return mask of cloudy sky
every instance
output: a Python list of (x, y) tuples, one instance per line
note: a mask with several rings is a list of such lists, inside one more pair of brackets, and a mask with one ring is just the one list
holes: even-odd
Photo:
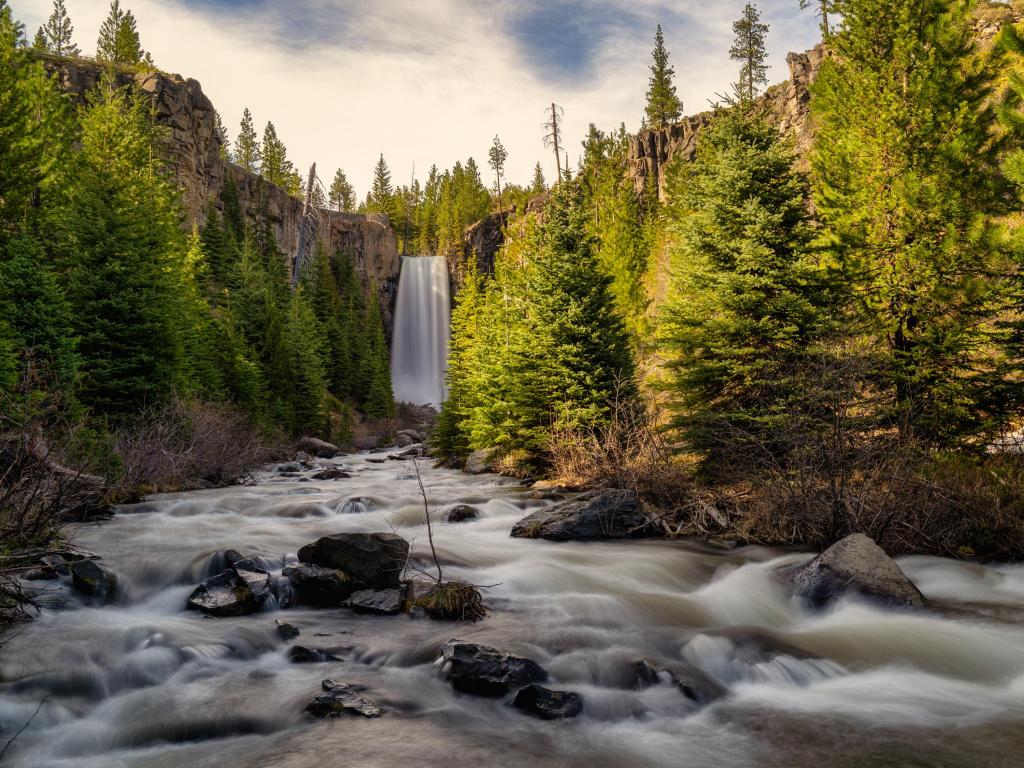
[[(487, 148), (497, 133), (509, 150), (508, 174), (512, 182), (527, 183), (539, 159), (549, 180), (554, 176), (554, 158), (542, 145), (544, 106), (557, 101), (565, 110), (564, 134), (574, 166), (589, 122), (609, 130), (624, 121), (630, 131), (638, 129), (642, 113), (655, 26), (661, 23), (686, 113), (700, 111), (735, 78), (736, 65), (728, 59), (731, 25), (747, 0), (120, 0), (137, 17), (143, 45), (161, 68), (197, 79), (220, 112), (232, 138), (244, 107), (251, 108), (259, 130), (271, 119), (302, 173), (316, 160), (320, 176), (328, 178), (341, 166), (364, 197), (378, 154), (383, 152), (396, 181), (406, 181), (414, 168), (421, 179), (432, 162), (443, 168), (472, 155), (486, 171)], [(769, 45), (772, 83), (787, 78), (786, 52), (809, 48), (819, 37), (814, 17), (794, 0), (760, 0), (764, 20), (770, 24)], [(110, 0), (66, 0), (78, 44), (90, 56)], [(50, 12), (51, 0), (9, 0), (15, 14), (32, 34)]]

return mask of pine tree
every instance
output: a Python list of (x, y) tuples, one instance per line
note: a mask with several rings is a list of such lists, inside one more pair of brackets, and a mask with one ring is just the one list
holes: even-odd
[(495, 173), (496, 177), (496, 187), (499, 211), (503, 211), (501, 179), (508, 156), (508, 152), (501, 143), (500, 138), (496, 135), (489, 151), (489, 165)]
[(804, 9), (812, 7), (816, 7), (816, 11), (821, 20), (820, 23), (823, 41), (828, 41), (830, 37), (831, 31), (829, 20), (829, 14), (832, 10), (830, 7), (831, 0), (800, 0), (800, 8)]
[(142, 49), (134, 15), (131, 11), (125, 11), (121, 9), (119, 0), (112, 0), (108, 16), (101, 25), (97, 44), (96, 59), (120, 66), (135, 66), (143, 63), (152, 64), (148, 54)]
[(18, 374), (18, 362), (15, 350), (14, 334), (6, 320), (0, 315), (0, 393), (12, 390), (17, 382)]
[(73, 126), (67, 99), (60, 94), (41, 62), (20, 46), (21, 26), (14, 22), (9, 7), (0, 11), (0, 159), (0, 248), (12, 231), (49, 210), (63, 195)]
[(971, 3), (936, 0), (846, 0), (829, 4), (844, 21), (831, 40), (835, 56), (826, 60), (812, 90), (812, 111), (818, 130), (812, 161), (816, 207), (824, 228), (824, 242), (854, 295), (882, 358), (878, 373), (893, 398), (888, 423), (899, 428), (903, 436), (933, 445), (985, 445), (984, 437), (1004, 426), (1014, 406), (1012, 378), (1002, 368), (993, 322), (1006, 311), (1006, 284), (998, 217), (1006, 210), (999, 165), (1001, 142), (993, 102), (993, 75), (999, 64), (974, 50), (970, 26)]
[(752, 103), (759, 91), (759, 87), (767, 84), (767, 54), (765, 40), (769, 26), (760, 22), (760, 13), (754, 4), (747, 3), (740, 19), (733, 24), (735, 39), (730, 52), (730, 57), (741, 64), (738, 83), (735, 88), (741, 102)]
[(375, 286), (371, 286), (365, 323), (366, 339), (365, 356), (362, 362), (361, 377), (363, 384), (362, 408), (365, 413), (371, 417), (384, 418), (393, 416), (395, 412), (388, 349), (384, 333), (383, 321), (380, 304)]
[(65, 7), (65, 0), (53, 0), (53, 10), (43, 30), (46, 42), (46, 47), (49, 52), (58, 56), (76, 57), (80, 56), (80, 49), (73, 41), (72, 37), (74, 29)]
[(366, 206), (367, 212), (374, 213), (386, 213), (393, 216), (396, 212), (393, 205), (393, 190), (390, 171), (382, 153), (374, 169), (374, 175), (371, 189), (367, 197)]
[(32, 44), (32, 49), (37, 52), (42, 53), (48, 52), (46, 36), (43, 27), (40, 27), (37, 31)]
[(79, 360), (75, 350), (76, 341), (72, 328), (72, 311), (52, 269), (47, 264), (48, 260), (42, 246), (35, 238), (20, 236), (9, 242), (6, 253), (0, 259), (0, 317), (6, 317), (13, 348), (32, 361), (37, 370), (43, 374), (49, 386), (70, 395), (76, 382)]
[(258, 172), (262, 157), (250, 110), (245, 107), (237, 139), (234, 157), (234, 162), (241, 167), (251, 172)]
[(805, 368), (814, 345), (828, 335), (828, 292), (820, 274), (813, 269), (806, 250), (811, 236), (806, 207), (806, 181), (793, 170), (794, 157), (776, 129), (760, 118), (735, 110), (719, 112), (701, 135), (696, 162), (691, 168), (676, 166), (670, 185), (677, 207), (670, 293), (663, 311), (660, 335), (663, 350), (669, 353), (675, 425), (684, 431), (689, 448), (705, 456), (705, 467), (725, 471), (763, 453), (783, 457), (794, 434), (791, 407), (801, 387), (799, 372)]
[(215, 128), (216, 134), (219, 140), (219, 156), (226, 162), (232, 161), (231, 144), (227, 130), (223, 123), (220, 113), (214, 109), (215, 121)]
[(431, 437), (432, 446), (443, 456), (463, 457), (471, 452), (470, 419), (472, 410), (475, 405), (472, 377), (474, 369), (479, 369), (478, 353), (480, 342), (484, 286), (475, 263), (471, 260), (457, 295), (451, 318), (451, 339), (446, 377), (447, 398), (442, 406), (438, 421)]
[(655, 46), (652, 54), (653, 62), (650, 67), (651, 73), (645, 111), (647, 126), (654, 129), (660, 129), (678, 120), (681, 116), (682, 104), (677, 96), (675, 86), (673, 82), (674, 70), (668, 63), (669, 55), (665, 48), (662, 27), (658, 25), (655, 38)]
[(530, 192), (535, 195), (544, 193), (547, 189), (547, 187), (542, 168), (541, 163), (537, 162), (535, 166), (533, 179), (531, 185)]
[(317, 342), (320, 337), (320, 326), (302, 291), (298, 290), (291, 297), (281, 340), (282, 357), (288, 367), (287, 382), (280, 382), (279, 390), (284, 396), (287, 406), (288, 422), (291, 429), (296, 434), (321, 434), (327, 428), (325, 402), (327, 379)]
[(354, 210), (356, 206), (356, 198), (354, 188), (348, 181), (342, 169), (338, 169), (335, 174), (329, 191), (328, 200), (332, 208), (338, 211), (345, 212), (350, 212)]
[(180, 287), (179, 273), (184, 247), (178, 224), (180, 214), (175, 187), (159, 167), (160, 142), (150, 118), (150, 102), (143, 94), (125, 93), (107, 86), (81, 116), (80, 168), (71, 194), (67, 222), (71, 247), (64, 258), (69, 298), (73, 307), (83, 374), (80, 397), (99, 413), (122, 419), (164, 399), (181, 380), (183, 350), (175, 324), (178, 320), (175, 293)]
[(285, 145), (279, 138), (273, 123), (268, 121), (264, 131), (261, 149), (262, 164), (260, 174), (268, 181), (282, 188), (290, 195), (297, 196), (301, 195), (301, 180), (292, 163), (288, 158)]

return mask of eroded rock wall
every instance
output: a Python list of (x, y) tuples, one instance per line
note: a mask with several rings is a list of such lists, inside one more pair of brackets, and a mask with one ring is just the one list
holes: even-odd
[[(185, 219), (182, 226), (189, 228), (204, 221), (208, 203), (221, 208), (220, 198), (226, 178), (231, 177), (237, 186), (241, 211), (253, 223), (263, 209), (272, 223), (279, 246), (290, 262), (297, 247), (303, 202), (251, 172), (223, 160), (221, 156), (221, 140), (216, 130), (216, 111), (196, 80), (161, 72), (119, 73), (115, 75), (119, 85), (135, 84), (153, 100), (157, 123), (167, 129), (168, 164), (181, 190)], [(320, 236), (329, 253), (339, 249), (348, 250), (354, 258), (357, 270), (367, 285), (375, 285), (382, 298), (389, 329), (400, 266), (395, 234), (386, 216), (349, 214), (323, 210), (324, 224)], [(94, 62), (52, 58), (47, 62), (64, 89), (79, 104), (99, 86), (104, 74), (104, 67)]]

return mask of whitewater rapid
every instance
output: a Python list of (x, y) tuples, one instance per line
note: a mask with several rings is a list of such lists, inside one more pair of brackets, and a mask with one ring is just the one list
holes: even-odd
[[(434, 537), (448, 576), (483, 585), (492, 616), (474, 626), (353, 614), (344, 609), (290, 609), (231, 619), (210, 619), (184, 609), (188, 593), (210, 569), (212, 554), (227, 547), (260, 557), (277, 574), (301, 546), (323, 535), (344, 531), (395, 531), (412, 542), (415, 557), (427, 556), (423, 508), (412, 466), (378, 454), (336, 458), (353, 477), (327, 481), (263, 472), (256, 486), (163, 495), (121, 509), (110, 522), (76, 528), (75, 544), (96, 553), (121, 578), (122, 596), (113, 606), (87, 607), (65, 586), (53, 587), (44, 614), (6, 639), (0, 655), (0, 742), (5, 742), (42, 706), (4, 758), (17, 768), (148, 768), (374, 766), (505, 766), (605, 768), (895, 766), (1021, 766), (1024, 745), (1024, 571), (1020, 566), (985, 567), (923, 556), (898, 561), (934, 606), (915, 613), (887, 611), (848, 599), (823, 612), (811, 612), (792, 600), (771, 573), (808, 555), (750, 547), (734, 550), (690, 542), (559, 543), (509, 538), (514, 522), (545, 504), (513, 480), (422, 467), (432, 509), (463, 502), (481, 510), (479, 520), (438, 526)], [(456, 637), (510, 650), (537, 660), (552, 676), (552, 687), (582, 694), (585, 711), (575, 720), (542, 723), (500, 702), (456, 694), (435, 665), (441, 643)], [(379, 720), (310, 721), (302, 711), (326, 676), (367, 687), (365, 694), (386, 710)], [(642, 658), (660, 668), (694, 668), (725, 695), (705, 707), (685, 697), (666, 674), (656, 686), (635, 691), (633, 664)], [(341, 661), (308, 665), (291, 664), (273, 623), (280, 617), (302, 630), (296, 642), (333, 651)], [(356, 496), (371, 500), (365, 513), (342, 512)]]

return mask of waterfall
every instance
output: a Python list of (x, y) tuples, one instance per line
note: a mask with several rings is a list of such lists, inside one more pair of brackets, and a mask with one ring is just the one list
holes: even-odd
[(445, 396), (445, 378), (450, 330), (450, 308), (449, 279), (445, 257), (411, 256), (403, 257), (396, 305), (391, 360), (393, 390), (396, 401), (431, 405), (439, 407)]

